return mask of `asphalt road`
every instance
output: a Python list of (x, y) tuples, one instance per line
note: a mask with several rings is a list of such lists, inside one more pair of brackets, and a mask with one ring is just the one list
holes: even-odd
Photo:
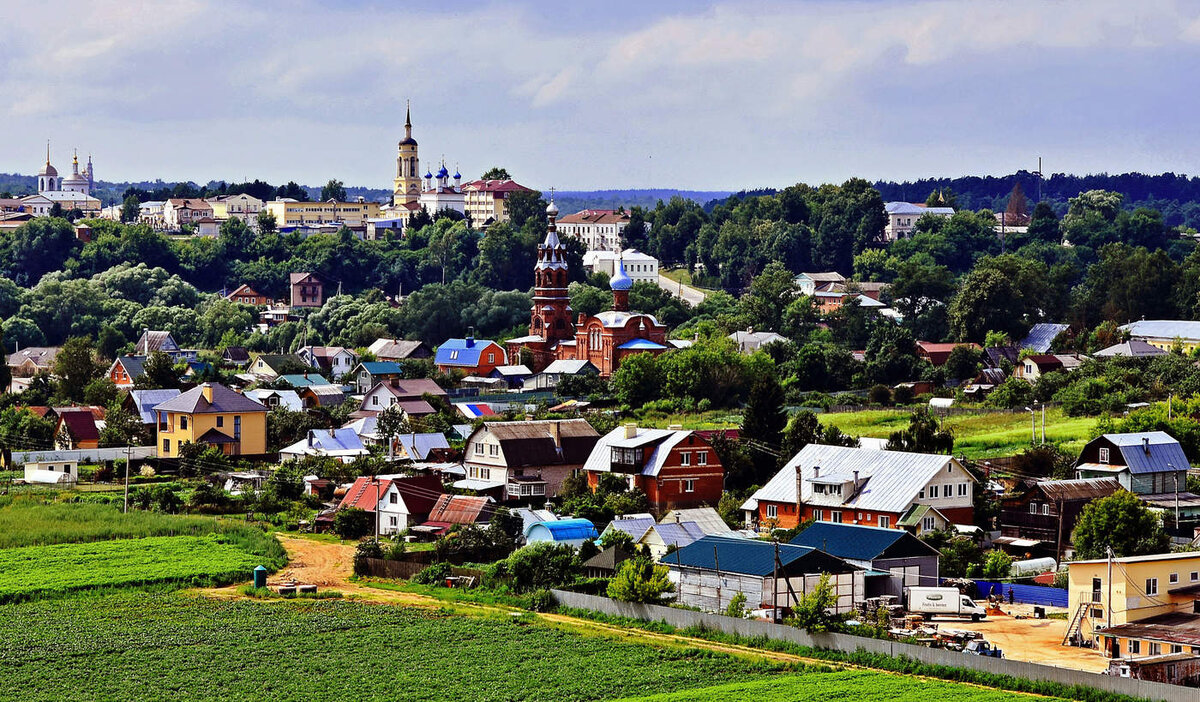
[(659, 273), (658, 280), (659, 287), (667, 291), (674, 296), (681, 299), (694, 307), (700, 304), (706, 297), (704, 293), (697, 289), (675, 281)]

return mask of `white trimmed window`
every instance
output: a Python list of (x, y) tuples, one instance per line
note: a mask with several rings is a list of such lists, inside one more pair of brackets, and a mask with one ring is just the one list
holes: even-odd
[(769, 519), (773, 519), (777, 518), (778, 509), (777, 505), (772, 504), (768, 504), (766, 507), (766, 517)]

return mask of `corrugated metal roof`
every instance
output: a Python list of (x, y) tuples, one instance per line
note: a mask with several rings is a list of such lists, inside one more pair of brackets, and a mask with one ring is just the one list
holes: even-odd
[(478, 522), (488, 522), (494, 509), (490, 498), (484, 497), (453, 495), (441, 495), (429, 514), (429, 521), (462, 524), (470, 524)]
[(1116, 434), (1105, 434), (1099, 437), (1117, 447), (1131, 472), (1136, 474), (1188, 469), (1190, 464), (1178, 441), (1165, 432), (1156, 431)]
[(937, 551), (904, 530), (827, 522), (816, 522), (800, 533), (789, 542), (794, 545), (815, 548), (840, 558), (862, 561), (871, 561), (885, 556), (892, 557), (935, 555)]
[(180, 389), (153, 389), (151, 390), (133, 390), (128, 393), (143, 424), (153, 424), (157, 422), (157, 415), (154, 409), (160, 404), (181, 394)]
[(1111, 346), (1096, 352), (1093, 355), (1097, 357), (1111, 357), (1115, 356), (1138, 357), (1153, 356), (1166, 354), (1169, 352), (1140, 340), (1133, 339), (1129, 341)]
[(705, 537), (703, 530), (694, 522), (656, 524), (642, 537), (643, 541), (650, 532), (656, 533), (660, 540), (666, 545), (670, 546), (683, 547)]
[(729, 534), (732, 530), (713, 507), (702, 507), (700, 508), (678, 509), (667, 512), (659, 523), (688, 522), (695, 522), (706, 535)]
[(610, 522), (605, 531), (606, 533), (611, 530), (623, 532), (630, 535), (635, 543), (640, 540), (650, 528), (654, 526), (655, 522), (653, 518), (634, 518), (632, 519), (616, 519)]
[(864, 484), (857, 494), (844, 504), (845, 508), (901, 513), (915, 501), (920, 490), (926, 486), (935, 475), (950, 463), (959, 466), (965, 476), (974, 480), (952, 456), (875, 450), (811, 444), (806, 446), (752, 496), (751, 500), (797, 504), (796, 486), (796, 468), (802, 469), (802, 499), (807, 503), (813, 500), (811, 480), (814, 476), (814, 468), (819, 467), (821, 479), (851, 481), (856, 470)]
[(1121, 489), (1120, 483), (1114, 478), (1091, 478), (1089, 479), (1061, 480), (1040, 481), (1034, 486), (1052, 500), (1062, 500), (1066, 501), (1081, 500), (1089, 500), (1108, 496)]
[(586, 372), (599, 373), (598, 369), (588, 361), (584, 360), (577, 360), (562, 359), (551, 362), (542, 372), (544, 374), (577, 374)]
[(486, 349), (490, 349), (498, 354), (497, 358), (502, 361), (506, 361), (506, 355), (502, 347), (492, 340), (480, 339), (447, 339), (436, 351), (436, 364), (447, 366), (478, 366), (482, 352)]
[[(616, 447), (625, 448), (656, 446), (647, 458), (641, 474), (649, 476), (657, 476), (671, 450), (682, 441), (693, 435), (691, 430), (673, 430), (637, 428), (635, 437), (626, 438), (625, 433), (626, 429), (622, 426), (614, 429), (596, 442), (583, 466), (585, 471), (611, 472), (611, 449)], [(707, 448), (709, 442), (705, 441), (703, 447)]]
[(1193, 341), (1200, 340), (1200, 321), (1170, 320), (1141, 320), (1119, 327), (1123, 331), (1127, 331), (1133, 338), (1167, 340), (1178, 338), (1182, 340)]
[[(775, 567), (775, 544), (765, 541), (724, 536), (706, 536), (664, 557), (661, 562), (666, 565), (715, 570), (719, 562), (721, 572), (739, 573), (761, 577), (771, 575)], [(781, 574), (812, 573), (841, 573), (853, 571), (855, 567), (841, 560), (812, 548), (779, 543), (778, 548), (779, 560), (783, 567)]]
[(279, 380), (287, 382), (294, 388), (312, 387), (318, 385), (328, 385), (329, 381), (318, 374), (312, 373), (306, 373), (302, 374), (288, 374), (280, 376)]
[(1026, 336), (1018, 345), (1021, 349), (1029, 348), (1039, 353), (1044, 353), (1050, 350), (1053, 341), (1057, 336), (1069, 328), (1068, 324), (1048, 323), (1039, 323), (1034, 325)]
[(425, 460), (434, 449), (448, 449), (449, 445), (445, 435), (437, 432), (430, 433), (404, 434), (397, 437), (397, 441), (401, 444), (408, 455), (415, 460)]
[(360, 363), (356, 370), (365, 370), (373, 376), (394, 374), (398, 375), (402, 373), (402, 370), (396, 362), (390, 361), (371, 361)]

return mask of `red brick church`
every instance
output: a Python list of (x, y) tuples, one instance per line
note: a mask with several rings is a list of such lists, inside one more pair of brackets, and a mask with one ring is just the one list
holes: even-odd
[(558, 238), (556, 224), (557, 208), (552, 201), (547, 209), (548, 229), (544, 242), (538, 247), (538, 258), (535, 268), (535, 288), (528, 336), (511, 339), (506, 343), (510, 358), (517, 359), (524, 348), (533, 354), (532, 371), (539, 372), (555, 360), (586, 360), (596, 366), (604, 377), (610, 376), (619, 366), (623, 358), (638, 353), (661, 353), (671, 348), (666, 342), (666, 327), (653, 316), (629, 311), (628, 296), (633, 283), (619, 260), (610, 284), (613, 294), (613, 308), (593, 316), (580, 315), (573, 322), (569, 299), (565, 249)]

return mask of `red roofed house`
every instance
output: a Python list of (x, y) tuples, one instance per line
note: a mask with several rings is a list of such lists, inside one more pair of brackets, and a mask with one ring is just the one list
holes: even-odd
[(618, 475), (647, 495), (653, 512), (660, 515), (670, 510), (703, 506), (716, 506), (723, 492), (724, 468), (715, 450), (698, 432), (676, 429), (642, 429), (631, 423), (611, 431), (597, 442), (583, 467), (586, 473), (589, 487), (594, 490), (598, 487), (600, 477), (606, 473)]
[(99, 407), (85, 407), (64, 407), (54, 408), (54, 412), (58, 415), (58, 423), (55, 434), (55, 442), (58, 448), (68, 450), (98, 448), (100, 430), (96, 420), (104, 420), (104, 409)]
[(982, 352), (982, 348), (978, 344), (972, 343), (940, 343), (921, 341), (916, 341), (916, 352), (918, 356), (927, 360), (936, 367), (940, 367), (946, 363), (953, 349), (959, 346), (966, 346), (977, 352)]
[(377, 414), (391, 406), (396, 405), (408, 416), (423, 416), (436, 413), (435, 408), (424, 399), (425, 394), (444, 399), (448, 398), (447, 392), (430, 379), (410, 379), (390, 378), (376, 383), (364, 396), (360, 408), (355, 414), (362, 416), (369, 416)]
[(246, 284), (240, 285), (225, 297), (225, 299), (242, 304), (257, 306), (264, 306), (271, 303), (271, 298), (256, 291)]
[(516, 192), (534, 192), (529, 188), (521, 185), (510, 179), (504, 180), (477, 180), (463, 185), (465, 214), (470, 217), (474, 227), (484, 226), (492, 222), (506, 222), (510, 219), (506, 204), (507, 197)]
[(456, 524), (462, 525), (485, 524), (489, 522), (495, 510), (494, 501), (488, 497), (442, 494), (429, 512), (428, 521), (422, 526), (436, 527), (443, 532)]
[(379, 534), (395, 534), (425, 521), (443, 493), (443, 487), (439, 479), (433, 476), (427, 475), (407, 478), (374, 479), (370, 476), (359, 477), (343, 498), (337, 509), (354, 507), (375, 515), (379, 521)]

